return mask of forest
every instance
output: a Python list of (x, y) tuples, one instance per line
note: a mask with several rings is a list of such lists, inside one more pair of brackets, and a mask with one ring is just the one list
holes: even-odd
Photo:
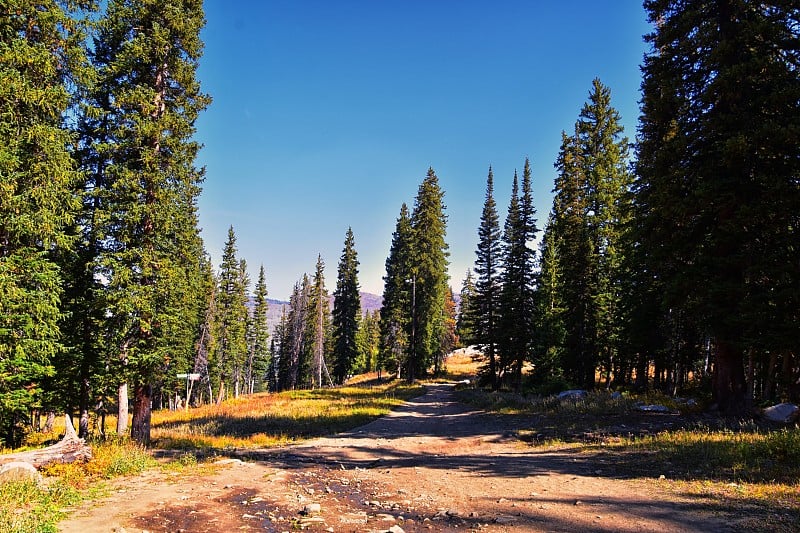
[(128, 433), (136, 442), (149, 443), (151, 410), (177, 406), (178, 402), (211, 403), (253, 392), (336, 386), (357, 372), (374, 371), (412, 381), (445, 372), (447, 354), (458, 345), (479, 348), (481, 386), (550, 393), (569, 388), (657, 391), (702, 396), (723, 414), (744, 414), (757, 405), (800, 398), (800, 9), (790, 2), (774, 2), (645, 0), (652, 32), (644, 37), (650, 48), (642, 63), (640, 117), (633, 141), (625, 135), (609, 88), (598, 79), (587, 81), (588, 95), (572, 130), (562, 132), (550, 213), (536, 214), (531, 190), (535, 172), (526, 158), (511, 180), (511, 197), (502, 225), (495, 198), (495, 178), (489, 166), (474, 265), (456, 296), (449, 285), (445, 193), (433, 168), (429, 168), (411, 205), (402, 203), (386, 261), (381, 312), (361, 313), (355, 235), (347, 230), (332, 293), (325, 287), (324, 262), (319, 256), (313, 275), (301, 274), (278, 326), (270, 332), (267, 323), (267, 279), (262, 265), (252, 291), (247, 262), (238, 255), (235, 230), (231, 226), (220, 266), (213, 265), (199, 231), (197, 209), (206, 171), (197, 166), (196, 120), (212, 102), (197, 76), (205, 20), (201, 1), (110, 0), (106, 2), (13, 0), (0, 6), (0, 439), (4, 447), (16, 448), (53, 413), (77, 414), (79, 436), (91, 433), (90, 420), (115, 412), (118, 436)]

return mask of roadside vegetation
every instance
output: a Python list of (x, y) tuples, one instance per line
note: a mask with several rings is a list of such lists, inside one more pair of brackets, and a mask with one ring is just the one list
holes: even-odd
[[(692, 402), (684, 402), (658, 394), (627, 394), (613, 397), (605, 391), (592, 392), (581, 398), (559, 398), (554, 395), (527, 394), (499, 391), (489, 391), (465, 385), (457, 393), (460, 400), (502, 416), (515, 419), (518, 437), (536, 450), (560, 450), (570, 452), (594, 466), (596, 475), (618, 478), (635, 478), (658, 484), (660, 488), (673, 491), (686, 497), (752, 512), (762, 521), (756, 529), (792, 530), (800, 519), (800, 426), (786, 427), (755, 419), (721, 417), (709, 414)], [(659, 404), (669, 408), (667, 413), (651, 413), (640, 411), (639, 406)]]
[[(196, 473), (202, 470), (216, 468), (205, 459), (223, 455), (235, 448), (253, 448), (274, 447), (322, 435), (344, 431), (366, 423), (387, 413), (405, 400), (421, 394), (424, 387), (378, 379), (376, 374), (357, 379), (349, 385), (342, 388), (292, 391), (276, 394), (255, 394), (213, 405), (182, 411), (157, 411), (153, 413), (153, 448), (183, 450), (165, 460), (155, 460), (154, 452), (125, 439), (112, 438), (92, 441), (93, 459), (87, 463), (56, 464), (43, 469), (44, 483), (30, 481), (0, 483), (0, 531), (12, 533), (57, 531), (56, 524), (81, 501), (99, 498), (108, 492), (110, 479), (138, 474), (152, 468), (161, 468), (174, 473)], [(58, 438), (58, 433), (64, 429), (56, 425), (52, 434), (32, 434), (30, 444), (45, 444)], [(105, 422), (113, 428), (115, 420), (111, 417)]]

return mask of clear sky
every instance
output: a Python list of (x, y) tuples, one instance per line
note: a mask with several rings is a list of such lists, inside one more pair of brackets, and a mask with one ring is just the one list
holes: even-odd
[(650, 31), (640, 0), (401, 0), (278, 0), (248, 1), (206, 0), (205, 51), (198, 74), (202, 87), (215, 100), (197, 122), (197, 139), (205, 145), (197, 162), (208, 169), (198, 211), (205, 244), (217, 269), (229, 225), (235, 227), (239, 256), (247, 261), (252, 280), (263, 263), (270, 297), (287, 299), (295, 281), (314, 270), (318, 253), (326, 263), (327, 288), (332, 292), (347, 227), (353, 228), (360, 265), (361, 290), (381, 294), (385, 261), (401, 203), (411, 206), (428, 167), (434, 167), (446, 196), (451, 286), (458, 292), (466, 269), (472, 266), (489, 164), (494, 168), (496, 197), (501, 218), (505, 217), (514, 169), (521, 171), (525, 156), (531, 158), (535, 201), (541, 228), (551, 207), (554, 167), (562, 130), (571, 131), (596, 76), (612, 90), (612, 104), (620, 111), (627, 135), (633, 140), (637, 123), (641, 64), (646, 47), (641, 36)]

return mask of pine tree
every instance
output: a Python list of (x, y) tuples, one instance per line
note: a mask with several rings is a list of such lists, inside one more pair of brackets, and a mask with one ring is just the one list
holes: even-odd
[(511, 374), (516, 390), (521, 387), (523, 362), (531, 358), (534, 336), (535, 288), (535, 255), (527, 243), (534, 239), (537, 231), (531, 189), (531, 171), (529, 162), (526, 158), (524, 167), (522, 195), (519, 194), (517, 173), (514, 175), (511, 198), (502, 240), (503, 245), (500, 302), (500, 368), (502, 373)]
[(593, 388), (596, 363), (596, 331), (592, 305), (596, 276), (596, 262), (593, 249), (591, 232), (587, 217), (589, 209), (589, 188), (577, 135), (571, 136), (562, 133), (562, 143), (556, 166), (558, 173), (554, 188), (552, 237), (559, 253), (562, 281), (561, 300), (563, 312), (560, 318), (564, 328), (564, 345), (559, 351), (563, 358), (560, 365), (565, 375), (570, 377), (574, 384), (587, 388)]
[(619, 114), (611, 105), (611, 91), (596, 78), (587, 103), (583, 108), (576, 128), (589, 188), (589, 209), (587, 216), (596, 266), (596, 278), (591, 301), (597, 330), (595, 334), (597, 355), (608, 379), (618, 358), (618, 351), (622, 321), (622, 285), (627, 275), (622, 271), (625, 255), (626, 233), (631, 212), (629, 204), (632, 176), (628, 169), (629, 140), (624, 137)]
[(342, 384), (354, 367), (358, 356), (358, 348), (356, 340), (361, 312), (358, 278), (358, 263), (352, 229), (348, 228), (343, 251), (339, 263), (336, 289), (334, 293), (334, 305), (332, 318), (333, 332), (333, 358), (334, 362), (333, 371), (333, 378), (336, 384)]
[(540, 266), (536, 296), (536, 310), (535, 315), (536, 323), (534, 369), (534, 379), (541, 385), (551, 383), (558, 384), (565, 378), (561, 364), (564, 359), (565, 338), (566, 332), (564, 321), (565, 312), (564, 301), (565, 296), (563, 270), (560, 248), (565, 245), (559, 242), (552, 212), (546, 224), (540, 246)]
[(562, 145), (556, 165), (559, 174), (556, 179), (552, 215), (551, 238), (559, 259), (562, 287), (560, 323), (564, 326), (564, 346), (561, 350), (563, 372), (576, 380), (576, 384), (586, 388), (594, 388), (596, 369), (602, 365), (609, 376), (617, 357), (621, 324), (623, 269), (626, 223), (631, 210), (627, 207), (631, 178), (627, 169), (628, 141), (623, 137), (619, 114), (610, 104), (610, 90), (595, 78), (587, 103), (583, 107), (572, 136), (562, 133)]
[(460, 302), (456, 329), (461, 344), (468, 346), (475, 344), (474, 321), (474, 312), (471, 311), (474, 305), (474, 297), (476, 290), (472, 270), (468, 269), (465, 275), (460, 292)]
[(749, 3), (730, 0), (715, 2), (713, 10), (703, 4), (662, 0), (645, 2), (649, 19), (657, 28), (645, 38), (652, 46), (643, 63), (642, 108), (637, 149), (636, 223), (643, 264), (663, 292), (662, 317), (671, 309), (680, 309), (712, 340), (714, 369), (712, 393), (722, 411), (742, 412), (749, 402), (744, 367), (744, 353), (752, 353), (752, 369), (762, 368), (771, 381), (777, 374), (772, 354), (782, 354), (791, 381), (800, 374), (794, 353), (798, 353), (798, 309), (800, 248), (796, 246), (800, 195), (796, 180), (800, 172), (796, 126), (800, 121), (800, 83), (798, 71), (797, 8), (789, 3)]
[(192, 300), (191, 272), (197, 272), (200, 252), (196, 205), (204, 172), (193, 165), (200, 146), (192, 139), (198, 114), (208, 105), (210, 99), (201, 93), (195, 74), (203, 46), (199, 34), (205, 21), (201, 1), (193, 0), (165, 3), (154, 0), (110, 0), (99, 24), (92, 57), (99, 77), (87, 100), (89, 112), (82, 128), (87, 150), (84, 161), (100, 207), (94, 217), (103, 246), (95, 263), (97, 272), (108, 280), (103, 292), (104, 304), (115, 313), (107, 319), (108, 338), (116, 349), (119, 381), (131, 380), (134, 388), (133, 439), (147, 444), (153, 386), (161, 377), (174, 371), (167, 363), (176, 351), (186, 353), (187, 347), (180, 345), (187, 337), (193, 321), (187, 318), (195, 311), (187, 303)]
[(330, 328), (330, 309), (328, 293), (324, 283), (324, 262), (319, 254), (313, 279), (309, 289), (307, 320), (306, 326), (307, 350), (303, 357), (305, 364), (301, 366), (308, 369), (308, 374), (302, 373), (304, 377), (300, 382), (307, 383), (312, 388), (322, 387), (331, 380), (326, 361), (329, 346)]
[(423, 376), (441, 351), (441, 341), (444, 329), (444, 310), (446, 294), (448, 287), (448, 246), (445, 240), (447, 219), (443, 201), (444, 193), (439, 185), (438, 179), (433, 169), (429, 168), (428, 173), (419, 188), (411, 218), (414, 258), (414, 267), (412, 271), (412, 326), (411, 347), (407, 364), (407, 379), (411, 382), (419, 376)]
[(414, 247), (411, 221), (407, 206), (405, 202), (401, 207), (385, 268), (383, 300), (380, 316), (380, 340), (379, 367), (398, 374), (405, 367), (411, 336), (411, 318), (413, 267)]
[(255, 289), (253, 310), (250, 325), (247, 369), (246, 374), (247, 392), (251, 394), (257, 390), (257, 384), (261, 384), (266, 379), (269, 365), (270, 352), (269, 333), (267, 317), (269, 305), (267, 299), (267, 292), (265, 274), (263, 265), (261, 265)]
[(75, 138), (63, 122), (73, 102), (72, 84), (85, 82), (83, 38), (79, 23), (58, 1), (19, 1), (13, 7), (5, 6), (0, 34), (0, 197), (0, 438), (8, 445), (18, 445), (21, 434), (19, 421), (40, 398), (42, 380), (53, 372), (52, 360), (63, 348), (59, 338), (60, 303), (62, 276), (51, 252), (55, 250), (68, 253), (72, 245), (68, 231), (78, 209), (78, 197), (74, 193), (80, 177), (67, 147), (74, 146)]
[(478, 232), (479, 241), (476, 256), (475, 270), (476, 276), (474, 294), (464, 311), (469, 317), (472, 328), (474, 341), (480, 348), (485, 359), (485, 364), (481, 370), (482, 378), (496, 391), (499, 387), (499, 375), (500, 371), (498, 357), (500, 302), (500, 295), (501, 238), (499, 222), (494, 196), (493, 173), (490, 166), (488, 174), (485, 200)]
[(246, 304), (247, 295), (246, 274), (242, 261), (237, 257), (236, 238), (232, 225), (228, 231), (228, 238), (223, 249), (222, 262), (220, 266), (219, 281), (216, 304), (217, 308), (217, 350), (215, 359), (218, 383), (217, 404), (225, 399), (229, 388), (233, 389), (234, 395), (238, 397), (241, 373), (247, 353), (246, 330), (248, 314)]

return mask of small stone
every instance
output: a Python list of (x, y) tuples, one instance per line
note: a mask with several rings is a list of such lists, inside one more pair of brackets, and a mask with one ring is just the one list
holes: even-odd
[(321, 505), (318, 503), (310, 503), (305, 505), (302, 512), (306, 515), (310, 515), (317, 514), (321, 512)]
[(574, 503), (575, 506), (581, 505), (584, 503), (580, 500), (576, 500)]
[(666, 478), (667, 477), (663, 474), (661, 475), (660, 475), (658, 479), (661, 480), (665, 480)]
[(405, 532), (400, 526), (395, 524), (396, 525), (391, 526), (388, 530), (389, 533), (405, 533)]

